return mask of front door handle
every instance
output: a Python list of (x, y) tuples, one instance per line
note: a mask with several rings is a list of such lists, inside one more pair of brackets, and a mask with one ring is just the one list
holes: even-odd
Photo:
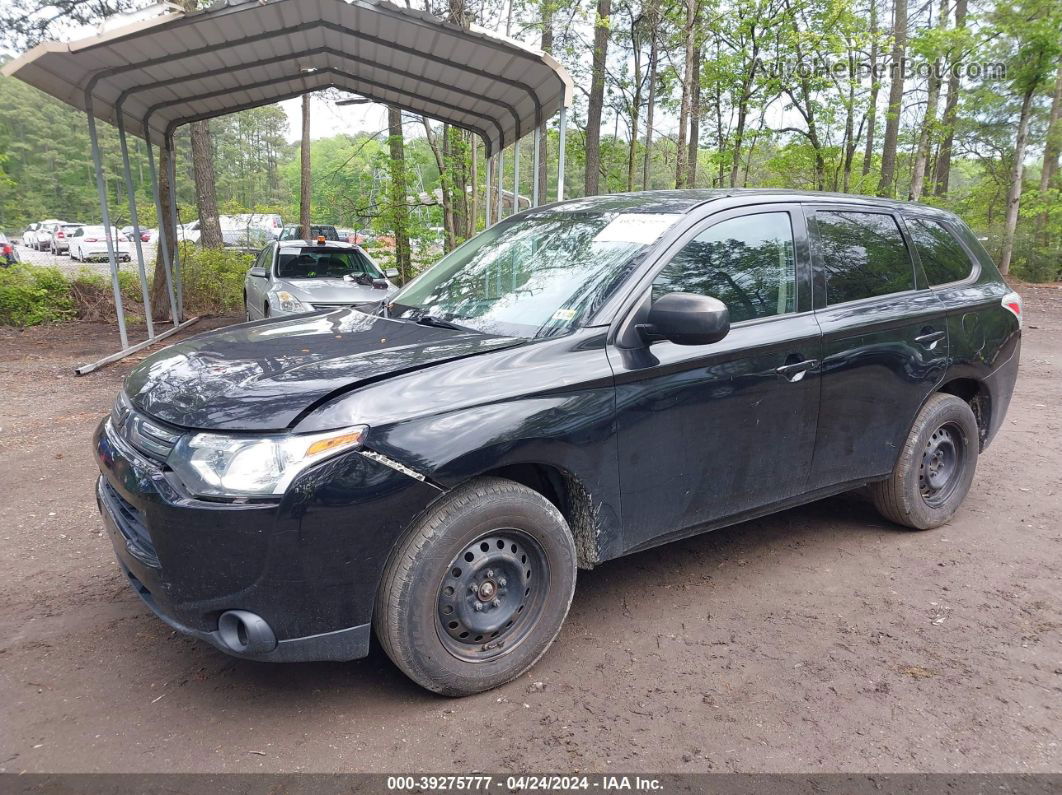
[(932, 330), (928, 329), (923, 329), (923, 333), (914, 338), (917, 343), (930, 350), (934, 349), (937, 343), (943, 339), (946, 335), (945, 331), (941, 330)]
[(787, 364), (776, 368), (776, 373), (784, 377), (791, 382), (795, 383), (802, 380), (807, 371), (811, 370), (817, 367), (820, 362), (816, 359), (808, 359), (803, 361)]

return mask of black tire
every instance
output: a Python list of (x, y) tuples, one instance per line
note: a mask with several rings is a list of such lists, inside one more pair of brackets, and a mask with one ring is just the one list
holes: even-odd
[(475, 480), (455, 490), (435, 505), (413, 525), (395, 549), (384, 572), (374, 609), (375, 633), (388, 656), (409, 677), (427, 689), (450, 697), (482, 692), (511, 681), (529, 669), (543, 655), (558, 634), (569, 609), (576, 582), (576, 550), (568, 525), (556, 507), (539, 493), (512, 481), (494, 477)]
[(931, 395), (916, 418), (891, 476), (886, 480), (870, 484), (869, 491), (877, 510), (887, 519), (913, 529), (924, 530), (939, 527), (952, 518), (968, 492), (974, 478), (979, 450), (979, 430), (974, 413), (966, 402), (953, 395), (937, 393)]

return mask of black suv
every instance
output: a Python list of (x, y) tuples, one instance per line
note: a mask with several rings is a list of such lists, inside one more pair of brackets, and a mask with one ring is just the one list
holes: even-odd
[(95, 436), (99, 503), (124, 572), (145, 602), (168, 624), (238, 656), (264, 660), (348, 660), (366, 655), (372, 629), (396, 665), (427, 689), (454, 695), (486, 690), (522, 674), (542, 655), (560, 630), (574, 592), (577, 568), (865, 485), (886, 518), (919, 530), (950, 521), (971, 485), (977, 459), (1002, 424), (1017, 375), (1022, 305), (967, 227), (952, 215), (923, 206), (850, 196), (772, 192), (669, 191), (580, 199), (519, 213), (467, 242), (399, 292), (377, 315), (342, 309), (253, 322), (197, 336), (153, 355), (136, 368)]

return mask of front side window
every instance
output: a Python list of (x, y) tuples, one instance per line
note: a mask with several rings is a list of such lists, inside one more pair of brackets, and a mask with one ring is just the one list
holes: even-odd
[(728, 306), (731, 323), (795, 312), (796, 283), (793, 233), (789, 213), (774, 212), (748, 215), (723, 221), (707, 229), (683, 247), (657, 277), (653, 285), (653, 300), (671, 292), (686, 292), (716, 297)]
[(890, 214), (853, 211), (818, 211), (815, 216), (819, 251), (827, 280), (827, 304), (831, 305), (911, 290), (915, 287), (913, 265), (901, 232), (894, 218)]
[(355, 249), (338, 249), (310, 247), (288, 248), (281, 247), (277, 263), (277, 276), (281, 279), (349, 278), (362, 281), (384, 278), (379, 270), (363, 253)]
[(426, 315), (487, 333), (525, 337), (550, 336), (566, 332), (604, 303), (640, 262), (641, 257), (663, 232), (676, 223), (682, 215), (657, 213), (626, 213), (583, 207), (577, 209), (548, 211), (501, 222), (464, 244), (404, 288), (394, 299), (389, 311), (392, 317), (418, 319)]
[(907, 218), (906, 222), (929, 284), (935, 286), (963, 280), (971, 273), (972, 264), (965, 251), (948, 230), (939, 222), (925, 219)]

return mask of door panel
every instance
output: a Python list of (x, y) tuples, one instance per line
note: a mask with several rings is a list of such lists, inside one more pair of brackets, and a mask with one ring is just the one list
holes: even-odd
[[(629, 550), (652, 545), (697, 527), (782, 501), (803, 492), (813, 453), (819, 402), (820, 331), (811, 308), (810, 275), (803, 215), (794, 205), (773, 205), (729, 211), (706, 219), (677, 241), (651, 278), (641, 305), (629, 317), (608, 354), (616, 376), (618, 446), (625, 547)], [(646, 345), (625, 332), (634, 324), (646, 322), (650, 301), (670, 292), (689, 292), (714, 296), (728, 305), (733, 326), (726, 338), (709, 346), (682, 346), (665, 340)]]
[[(924, 276), (915, 268), (910, 241), (899, 218), (889, 211), (831, 206), (820, 208), (812, 217), (811, 229), (816, 272), (816, 313), (822, 332), (822, 399), (809, 490), (885, 475), (891, 472), (917, 412), (944, 375), (948, 360), (948, 340), (945, 308), (936, 295), (925, 287)], [(857, 299), (830, 305), (832, 299)]]
[[(651, 544), (656, 539), (803, 493), (814, 447), (820, 380), (814, 361), (820, 358), (819, 328), (811, 312), (737, 326), (721, 342), (708, 346), (681, 346), (662, 341), (645, 350), (609, 350), (616, 377), (620, 472), (625, 541), (628, 549)], [(780, 373), (778, 369), (807, 361), (809, 368)]]
[(941, 302), (931, 291), (919, 291), (857, 305), (832, 307), (818, 312), (818, 320), (823, 332), (822, 403), (810, 489), (890, 473), (917, 411), (945, 373), (948, 352), (947, 323)]

